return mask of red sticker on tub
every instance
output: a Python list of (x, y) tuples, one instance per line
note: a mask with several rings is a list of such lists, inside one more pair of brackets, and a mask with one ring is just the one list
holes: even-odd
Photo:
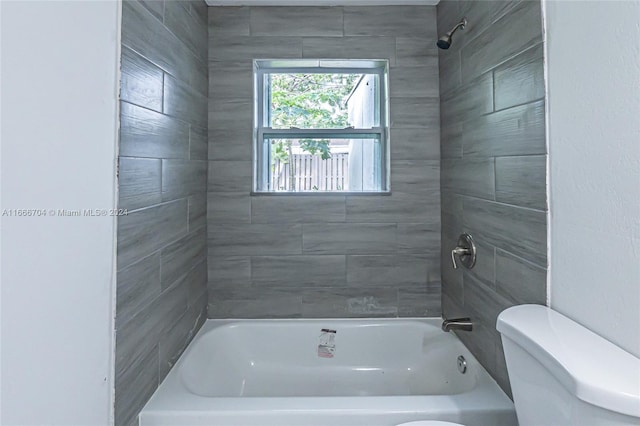
[(336, 346), (335, 341), (336, 330), (326, 329), (321, 329), (321, 333), (319, 337), (318, 352), (318, 357), (329, 358), (333, 358), (334, 356)]

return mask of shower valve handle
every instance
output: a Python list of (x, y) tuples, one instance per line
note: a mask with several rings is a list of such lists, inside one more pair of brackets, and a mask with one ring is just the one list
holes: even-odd
[(453, 268), (456, 269), (458, 268), (456, 259), (456, 255), (459, 256), (467, 255), (471, 254), (471, 250), (467, 249), (468, 248), (460, 247), (459, 246), (454, 248), (451, 252), (452, 264), (453, 262)]
[(458, 240), (457, 245), (451, 252), (451, 257), (454, 270), (458, 268), (458, 263), (456, 257), (457, 255), (462, 265), (469, 269), (473, 268), (476, 262), (476, 248), (475, 244), (471, 235), (465, 233), (460, 235)]

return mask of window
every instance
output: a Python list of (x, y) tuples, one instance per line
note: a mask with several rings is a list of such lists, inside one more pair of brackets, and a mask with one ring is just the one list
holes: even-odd
[(256, 192), (388, 192), (388, 107), (387, 94), (388, 62), (380, 60), (259, 60), (255, 62), (255, 138), (254, 188)]

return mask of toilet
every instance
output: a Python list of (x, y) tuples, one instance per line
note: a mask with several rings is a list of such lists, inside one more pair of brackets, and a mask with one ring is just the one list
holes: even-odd
[(519, 305), (507, 309), (498, 316), (496, 329), (501, 333), (507, 368), (513, 395), (515, 408), (520, 426), (574, 425), (579, 426), (599, 426), (640, 425), (640, 359), (559, 313), (541, 305)]
[[(640, 359), (559, 313), (541, 305), (519, 305), (507, 309), (498, 316), (496, 329), (501, 333), (507, 368), (519, 426), (605, 426), (640, 425)], [(451, 426), (457, 424), (437, 421), (408, 422), (397, 426)]]

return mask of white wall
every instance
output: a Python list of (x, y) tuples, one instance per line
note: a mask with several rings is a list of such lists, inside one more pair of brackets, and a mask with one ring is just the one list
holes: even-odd
[(552, 308), (563, 313), (635, 355), (640, 356), (640, 191), (640, 26), (640, 1), (545, 1), (546, 13), (548, 60), (550, 179), (550, 300)]
[[(119, 28), (119, 4), (114, 1), (15, 2), (1, 1), (1, 209), (68, 209), (113, 208), (115, 204), (115, 170)], [(1, 230), (1, 425), (106, 425), (112, 422), (113, 291), (115, 242), (113, 217), (52, 217), (2, 217)]]

